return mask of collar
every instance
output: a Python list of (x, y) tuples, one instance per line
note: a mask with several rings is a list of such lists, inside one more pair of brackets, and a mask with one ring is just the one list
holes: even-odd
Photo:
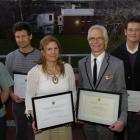
[(129, 53), (133, 54), (137, 52), (138, 50), (139, 45), (138, 43), (136, 47), (133, 51), (131, 50), (130, 50), (127, 43), (126, 44), (126, 48)]
[(22, 52), (19, 48), (18, 50), (19, 52), (25, 56), (26, 56), (31, 53), (35, 51), (35, 48), (34, 48), (29, 52), (26, 53)]
[(105, 52), (104, 52), (97, 57), (95, 57), (91, 52), (91, 64), (93, 62), (95, 58), (96, 58), (99, 63), (103, 63), (102, 62), (105, 56)]

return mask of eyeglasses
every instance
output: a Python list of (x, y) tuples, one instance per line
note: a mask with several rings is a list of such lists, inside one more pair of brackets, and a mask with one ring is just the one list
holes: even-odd
[(130, 28), (126, 30), (130, 33), (134, 32), (137, 33), (139, 33), (140, 31), (140, 29), (132, 29)]
[(91, 40), (92, 42), (96, 41), (99, 42), (104, 40), (104, 38), (103, 37), (99, 37), (95, 38), (96, 37), (92, 37), (88, 39), (89, 43)]

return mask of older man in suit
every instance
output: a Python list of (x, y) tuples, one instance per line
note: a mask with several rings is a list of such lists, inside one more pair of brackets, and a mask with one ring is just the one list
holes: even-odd
[(105, 27), (100, 25), (94, 25), (88, 30), (88, 34), (87, 38), (91, 49), (91, 54), (88, 56), (84, 58), (79, 61), (79, 86), (83, 88), (96, 90), (112, 92), (116, 92), (121, 94), (121, 105), (120, 114), (117, 121), (112, 124), (109, 126), (105, 126), (98, 124), (84, 124), (83, 126), (85, 134), (87, 140), (115, 140), (119, 138), (115, 135), (118, 133), (122, 131), (123, 131), (125, 125), (127, 120), (127, 93), (125, 83), (123, 62), (119, 59), (110, 55), (106, 51), (107, 46), (108, 42), (108, 36), (107, 31)]

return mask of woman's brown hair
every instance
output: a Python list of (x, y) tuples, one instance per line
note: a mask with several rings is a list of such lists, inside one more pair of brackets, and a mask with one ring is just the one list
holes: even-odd
[[(48, 36), (43, 37), (40, 42), (40, 50), (43, 51), (45, 46), (46, 46), (51, 42), (55, 42), (57, 45), (59, 49), (59, 53), (60, 53), (61, 49), (61, 46), (59, 42), (56, 37), (50, 35), (46, 35)], [(43, 72), (47, 73), (46, 59), (44, 55), (42, 53), (39, 61), (39, 62), (37, 63), (42, 65)], [(60, 56), (60, 54), (59, 57), (57, 61), (57, 65), (59, 66), (60, 70), (60, 74), (64, 75), (64, 64)]]

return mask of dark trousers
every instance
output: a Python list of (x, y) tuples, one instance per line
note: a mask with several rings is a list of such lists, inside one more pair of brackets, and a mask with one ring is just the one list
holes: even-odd
[(4, 117), (0, 117), (0, 140), (6, 140), (6, 116), (2, 116)]
[(137, 113), (129, 112), (128, 111), (128, 115), (127, 130), (127, 136), (128, 138), (126, 139), (131, 140), (140, 140), (140, 116), (138, 115), (135, 114)]
[(123, 132), (119, 133), (111, 131), (108, 127), (109, 126), (105, 126), (96, 124), (91, 125), (93, 124), (89, 125), (91, 124), (85, 124), (83, 127), (86, 139), (87, 140), (124, 140), (124, 135), (125, 133)]
[(91, 125), (93, 124), (89, 125), (91, 124), (86, 124), (83, 126), (86, 138), (86, 140), (115, 140), (114, 137), (114, 133), (108, 129), (108, 127), (101, 125), (95, 124)]
[(123, 132), (117, 132), (119, 133), (115, 132), (115, 139), (118, 140), (125, 140), (126, 128), (125, 128)]
[(25, 105), (24, 101), (23, 103), (15, 103), (13, 102), (12, 104), (14, 117), (16, 125), (16, 140), (27, 140), (27, 126), (28, 124), (27, 125), (28, 122), (26, 117), (24, 113), (25, 111)]

